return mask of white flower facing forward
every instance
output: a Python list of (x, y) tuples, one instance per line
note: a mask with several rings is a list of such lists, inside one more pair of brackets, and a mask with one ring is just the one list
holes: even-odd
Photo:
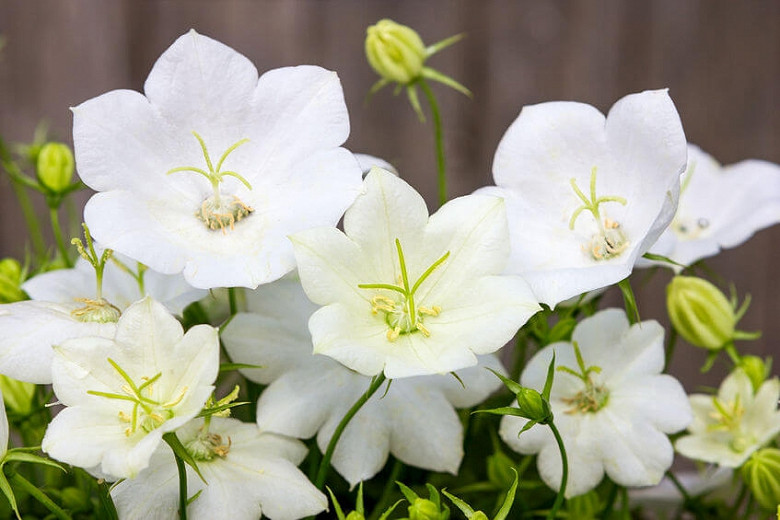
[(66, 406), (50, 423), (42, 443), (42, 449), (55, 459), (90, 470), (99, 475), (117, 479), (132, 477), (148, 465), (150, 457), (166, 432), (175, 430), (199, 413), (211, 392), (218, 372), (219, 346), (216, 329), (206, 325), (196, 325), (184, 334), (180, 324), (162, 305), (147, 297), (129, 307), (118, 321), (114, 338), (92, 337), (71, 339), (56, 347), (52, 368), (53, 388), (59, 402)]
[[(311, 338), (306, 329), (307, 320), (318, 308), (306, 298), (298, 280), (285, 278), (247, 294), (250, 312), (236, 315), (221, 335), (225, 347), (234, 362), (259, 365), (264, 368), (242, 371), (251, 380), (267, 385), (257, 403), (257, 423), (262, 430), (308, 439), (316, 433), (318, 446), (324, 452), (337, 426), (348, 410), (370, 385), (371, 378), (351, 371), (329, 357), (311, 354)], [(501, 383), (483, 367), (504, 372), (494, 355), (480, 357), (480, 366), (457, 371), (464, 387), (450, 374), (406, 378), (393, 381), (385, 395), (381, 388), (359, 411), (347, 426), (331, 460), (335, 469), (352, 485), (375, 476), (385, 464), (390, 453), (404, 463), (429, 470), (456, 473), (463, 455), (463, 428), (454, 407), (472, 407), (489, 396)]]
[[(296, 466), (304, 460), (306, 447), (298, 441), (261, 431), (253, 424), (246, 424), (236, 420), (213, 417), (207, 431), (203, 431), (203, 419), (192, 420), (177, 431), (177, 435), (196, 461), (207, 485), (187, 466), (188, 496), (195, 497), (187, 507), (188, 518), (195, 520), (210, 520), (229, 517), (233, 520), (255, 520), (263, 516), (276, 520), (292, 520), (320, 512), (327, 508), (327, 498), (311, 484)], [(167, 446), (160, 446), (152, 458), (149, 466), (134, 479), (123, 480), (110, 491), (122, 520), (178, 520), (178, 476), (173, 454)]]
[[(90, 336), (112, 337), (119, 314), (132, 303), (148, 295), (161, 302), (171, 312), (180, 314), (186, 305), (205, 296), (207, 291), (194, 289), (180, 276), (163, 275), (154, 271), (137, 267), (135, 263), (119, 256), (122, 268), (112, 258), (106, 265), (102, 281), (102, 294), (105, 310), (96, 305), (94, 268), (84, 259), (80, 259), (74, 268), (52, 271), (35, 276), (26, 282), (22, 287), (33, 300), (0, 305), (0, 330), (4, 331), (0, 339), (0, 373), (19, 380), (41, 384), (51, 384), (52, 346), (60, 344), (67, 339)], [(138, 269), (132, 274), (124, 269)]]
[(539, 307), (526, 282), (518, 276), (501, 276), (509, 252), (504, 202), (493, 197), (467, 196), (450, 201), (429, 219), (424, 200), (411, 186), (388, 172), (375, 168), (366, 176), (363, 192), (344, 215), (344, 233), (332, 227), (312, 229), (291, 236), (303, 288), (314, 303), (322, 306), (309, 321), (315, 353), (324, 354), (365, 375), (384, 373), (389, 378), (448, 372), (476, 364), (476, 355), (490, 353), (503, 346)]
[(316, 226), (335, 225), (359, 191), (361, 174), (356, 159), (341, 146), (349, 132), (349, 120), (337, 74), (311, 65), (271, 70), (258, 78), (257, 70), (245, 57), (217, 41), (191, 31), (180, 38), (157, 60), (144, 86), (146, 96), (130, 90), (115, 90), (74, 107), (74, 138), (76, 161), (81, 179), (97, 192), (85, 207), (85, 219), (97, 241), (166, 274), (182, 272), (189, 283), (200, 288), (243, 286), (252, 287), (277, 279), (295, 266), (287, 234)]
[(743, 370), (737, 368), (721, 384), (717, 396), (701, 394), (690, 395), (690, 401), (695, 419), (688, 429), (689, 434), (675, 441), (675, 450), (689, 458), (733, 468), (739, 467), (749, 458), (751, 454), (769, 442), (780, 433), (780, 411), (778, 411), (778, 400), (780, 396), (780, 380), (776, 377), (766, 380), (755, 393), (751, 381)]
[(780, 222), (780, 166), (760, 160), (747, 160), (723, 167), (712, 157), (693, 145), (688, 146), (688, 167), (683, 176), (678, 210), (670, 226), (651, 249), (652, 253), (663, 255), (683, 265), (689, 265), (701, 259), (715, 255), (722, 249), (735, 247), (746, 241), (757, 231)]
[(501, 140), (494, 159), (493, 172), (497, 186), (478, 190), (505, 198), (511, 238), (511, 255), (507, 272), (520, 274), (526, 278), (540, 301), (551, 306), (576, 295), (616, 283), (629, 275), (637, 259), (655, 242), (671, 220), (677, 205), (679, 177), (686, 165), (686, 143), (678, 113), (665, 90), (628, 95), (614, 104), (606, 118), (596, 109), (586, 104), (570, 102), (553, 102), (524, 107)]
[[(606, 473), (618, 485), (634, 487), (658, 484), (673, 461), (673, 446), (666, 435), (683, 429), (691, 422), (691, 412), (687, 397), (680, 383), (672, 377), (661, 373), (664, 364), (663, 329), (656, 321), (646, 321), (630, 326), (623, 310), (610, 308), (583, 320), (573, 331), (571, 343), (560, 342), (546, 346), (532, 358), (524, 370), (520, 382), (524, 386), (542, 391), (547, 370), (555, 351), (557, 368), (550, 397), (554, 421), (563, 439), (569, 463), (569, 476), (566, 492), (567, 498), (583, 494), (597, 486)], [(562, 476), (560, 451), (549, 428), (537, 424), (517, 437), (527, 420), (509, 416), (501, 420), (500, 435), (509, 446), (521, 453), (538, 455), (537, 463), (541, 479), (554, 490), (559, 488)]]

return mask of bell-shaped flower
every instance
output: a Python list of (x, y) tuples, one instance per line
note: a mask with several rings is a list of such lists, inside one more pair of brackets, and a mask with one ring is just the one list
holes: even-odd
[(259, 77), (256, 69), (247, 58), (217, 41), (191, 31), (175, 41), (156, 62), (144, 86), (145, 95), (131, 90), (114, 90), (74, 107), (74, 140), (77, 169), (83, 181), (97, 192), (85, 206), (85, 219), (98, 241), (165, 274), (182, 273), (189, 283), (200, 288), (243, 286), (252, 288), (278, 278), (296, 266), (287, 234), (316, 226), (335, 225), (360, 188), (360, 170), (355, 158), (341, 146), (349, 132), (349, 122), (338, 75), (313, 65), (272, 70)]
[[(262, 430), (303, 438), (317, 434), (317, 442), (323, 453), (337, 426), (347, 411), (370, 385), (371, 378), (352, 371), (327, 356), (312, 355), (312, 341), (305, 324), (317, 307), (306, 298), (297, 279), (285, 278), (248, 294), (248, 307), (253, 312), (237, 314), (222, 333), (223, 343), (233, 362), (259, 365), (263, 367), (241, 371), (251, 380), (268, 385), (257, 402), (257, 422)], [(372, 477), (384, 466), (389, 453), (408, 465), (436, 471), (456, 472), (463, 455), (463, 429), (454, 408), (475, 406), (486, 398), (501, 384), (498, 379), (482, 367), (503, 371), (495, 356), (480, 357), (480, 366), (457, 371), (462, 384), (451, 375), (422, 376), (393, 380), (386, 393), (381, 389), (357, 412), (344, 431), (331, 461), (335, 469), (352, 485)]]
[(53, 389), (60, 403), (66, 406), (50, 423), (42, 443), (42, 449), (55, 459), (87, 469), (98, 475), (116, 479), (132, 477), (145, 468), (164, 433), (175, 430), (198, 414), (214, 388), (219, 362), (219, 344), (216, 329), (206, 325), (196, 325), (184, 334), (181, 325), (162, 305), (148, 297), (129, 307), (118, 320), (114, 337), (86, 337), (68, 340), (55, 347), (52, 368)]
[(614, 105), (606, 118), (592, 106), (573, 102), (552, 102), (524, 107), (499, 143), (493, 165), (495, 186), (479, 190), (505, 198), (511, 238), (511, 255), (507, 272), (521, 274), (529, 283), (540, 301), (551, 306), (576, 295), (616, 283), (629, 275), (637, 259), (651, 247), (673, 218), (679, 192), (679, 177), (686, 165), (686, 142), (678, 114), (666, 90), (627, 95)]
[[(687, 169), (682, 177), (678, 209), (669, 227), (651, 248), (649, 252), (664, 256), (682, 265), (689, 265), (701, 259), (715, 255), (722, 249), (733, 248), (748, 240), (755, 232), (780, 222), (780, 165), (760, 160), (745, 160), (732, 165), (722, 166), (712, 157), (694, 145), (689, 145)], [(682, 267), (672, 265), (677, 271)]]
[(344, 215), (344, 233), (332, 227), (311, 229), (291, 236), (304, 290), (313, 303), (323, 306), (309, 320), (315, 353), (324, 354), (365, 375), (384, 373), (389, 378), (448, 372), (477, 364), (476, 355), (491, 353), (503, 346), (539, 307), (527, 283), (520, 276), (502, 275), (509, 251), (506, 219), (503, 201), (497, 198), (471, 195), (450, 201), (429, 218), (424, 200), (410, 185), (388, 172), (375, 168), (366, 176), (363, 192)]
[[(193, 498), (187, 506), (187, 517), (193, 520), (210, 520), (229, 517), (234, 520), (255, 520), (261, 517), (267, 517), (273, 520), (293, 520), (318, 513), (327, 508), (327, 498), (312, 485), (296, 466), (303, 461), (307, 450), (301, 442), (259, 430), (254, 424), (246, 424), (234, 419), (213, 417), (206, 428), (203, 419), (193, 420), (177, 430), (177, 436), (196, 462), (204, 481), (187, 465), (188, 496)], [(179, 481), (173, 453), (167, 446), (160, 446), (152, 457), (149, 466), (135, 478), (122, 481), (112, 488), (111, 495), (116, 505), (119, 517), (125, 520), (175, 520), (179, 518)]]
[[(672, 445), (666, 434), (684, 429), (692, 419), (686, 394), (677, 379), (661, 373), (664, 364), (663, 329), (656, 321), (647, 321), (630, 326), (623, 309), (607, 309), (581, 321), (573, 331), (571, 343), (554, 343), (543, 348), (528, 363), (521, 376), (521, 385), (542, 391), (551, 359), (555, 354), (557, 370), (550, 393), (550, 405), (567, 453), (569, 473), (565, 496), (572, 497), (586, 493), (598, 485), (605, 473), (617, 484), (631, 487), (657, 485), (673, 461)], [(503, 440), (516, 451), (526, 454), (538, 454), (537, 465), (542, 480), (553, 489), (561, 487), (562, 463), (558, 446), (549, 428), (539, 423), (518, 436), (528, 419), (507, 416), (502, 419), (500, 433)]]
[(101, 297), (96, 299), (95, 269), (85, 260), (80, 258), (74, 268), (56, 270), (38, 275), (25, 282), (22, 287), (32, 300), (0, 305), (0, 330), (4, 331), (0, 339), (0, 373), (19, 380), (40, 384), (51, 384), (52, 345), (57, 345), (68, 339), (89, 336), (113, 337), (115, 323), (122, 311), (136, 301), (147, 295), (160, 302), (172, 313), (181, 314), (185, 306), (205, 296), (207, 291), (192, 288), (180, 275), (164, 275), (143, 267), (118, 254), (106, 263), (102, 278)]
[(780, 411), (777, 406), (780, 395), (780, 380), (776, 377), (767, 380), (755, 391), (749, 376), (739, 367), (733, 371), (722, 383), (716, 395), (694, 394), (689, 397), (694, 416), (694, 420), (688, 428), (689, 434), (678, 439), (675, 444), (675, 449), (684, 456), (692, 459), (734, 468), (741, 466), (754, 452), (768, 443), (780, 433)]

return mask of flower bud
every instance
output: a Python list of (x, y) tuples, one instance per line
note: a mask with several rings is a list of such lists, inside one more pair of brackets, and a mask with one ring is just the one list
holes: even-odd
[(751, 382), (754, 392), (757, 392), (764, 381), (769, 377), (771, 369), (771, 357), (766, 361), (757, 356), (747, 355), (741, 358), (739, 365), (749, 378)]
[(407, 84), (420, 77), (426, 55), (426, 48), (417, 32), (410, 28), (388, 19), (384, 19), (367, 29), (367, 36), (365, 42), (365, 48), (367, 59), (374, 70), (385, 79), (402, 84)]
[(22, 268), (18, 261), (12, 258), (0, 259), (0, 303), (11, 303), (25, 299), (25, 295), (21, 288), (24, 276)]
[(519, 409), (525, 413), (525, 417), (541, 424), (547, 424), (553, 416), (549, 403), (545, 400), (539, 392), (530, 388), (522, 387), (516, 394)]
[(408, 520), (447, 520), (449, 517), (449, 510), (445, 507), (443, 511), (431, 500), (420, 498), (416, 498), (408, 508)]
[(679, 334), (690, 344), (712, 350), (719, 350), (734, 337), (736, 318), (733, 306), (722, 292), (710, 282), (697, 277), (675, 276), (667, 287), (667, 307), (672, 324)]
[(42, 147), (37, 158), (37, 175), (40, 182), (44, 187), (55, 193), (60, 193), (66, 189), (71, 183), (74, 170), (74, 160), (73, 155), (70, 149), (66, 144), (53, 142), (49, 142)]
[(7, 409), (24, 416), (29, 415), (32, 410), (32, 403), (35, 392), (36, 385), (29, 383), (16, 380), (4, 375), (0, 375), (0, 389)]
[(742, 468), (742, 475), (752, 494), (763, 507), (772, 510), (780, 505), (780, 450), (773, 448), (765, 448), (754, 453), (745, 463)]

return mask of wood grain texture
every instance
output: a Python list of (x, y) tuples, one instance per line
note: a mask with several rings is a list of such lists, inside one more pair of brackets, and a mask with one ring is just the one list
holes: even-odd
[[(376, 78), (365, 61), (362, 48), (365, 28), (384, 16), (416, 27), (428, 43), (464, 31), (468, 39), (434, 57), (429, 64), (461, 81), (475, 92), (473, 101), (446, 89), (436, 89), (442, 106), (452, 196), (462, 195), (491, 182), (491, 162), (498, 140), (523, 105), (552, 100), (578, 100), (606, 111), (615, 100), (630, 92), (667, 87), (678, 108), (688, 138), (726, 164), (753, 157), (780, 163), (780, 3), (755, 0), (555, 1), (478, 0), (308, 1), (200, 0), (176, 1), (126, 0), (0, 0), (0, 32), (8, 41), (0, 57), (0, 135), (11, 140), (29, 140), (38, 121), (45, 118), (58, 138), (69, 142), (71, 119), (67, 108), (114, 88), (140, 89), (155, 59), (175, 38), (191, 27), (222, 41), (249, 57), (261, 70), (310, 62), (339, 72), (351, 116), (352, 131), (347, 146), (354, 151), (374, 154), (391, 161), (433, 206), (436, 196), (432, 126), (420, 124), (403, 98), (394, 99), (388, 88), (365, 105), (364, 95)], [(743, 247), (723, 253), (710, 264), (743, 292), (751, 292), (755, 301), (742, 327), (765, 330), (763, 339), (749, 346), (757, 354), (777, 353), (780, 340), (780, 275), (780, 227), (759, 233)], [(24, 230), (6, 178), (0, 179), (0, 256), (22, 254)], [(635, 283), (643, 318), (664, 318), (662, 274), (646, 285)], [(690, 391), (698, 384), (716, 382), (716, 374), (703, 379), (694, 373), (704, 353), (681, 346), (674, 367)], [(620, 302), (614, 294), (607, 301)]]

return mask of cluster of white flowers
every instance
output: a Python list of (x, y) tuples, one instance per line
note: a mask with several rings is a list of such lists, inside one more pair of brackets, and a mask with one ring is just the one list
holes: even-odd
[[(36, 384), (52, 384), (61, 409), (48, 427), (41, 448), (52, 457), (116, 484), (110, 491), (122, 519), (176, 519), (180, 509), (178, 460), (163, 440), (172, 432), (198, 469), (188, 468), (190, 518), (237, 518), (295, 519), (326, 510), (328, 501), (297, 467), (308, 451), (300, 440), (313, 437), (324, 454), (346, 415), (372, 383), (387, 378), (387, 389), (371, 395), (345, 426), (330, 462), (352, 487), (380, 473), (390, 454), (407, 465), (456, 474), (463, 458), (464, 430), (456, 409), (478, 406), (501, 385), (493, 372), (507, 374), (496, 354), (536, 312), (586, 292), (603, 289), (628, 277), (647, 251), (676, 261), (675, 269), (743, 242), (755, 231), (780, 221), (780, 167), (752, 160), (721, 169), (711, 157), (687, 142), (675, 107), (665, 89), (628, 95), (614, 105), (606, 117), (593, 107), (569, 101), (526, 106), (498, 145), (494, 163), (495, 186), (449, 201), (430, 216), (423, 198), (380, 159), (354, 156), (341, 146), (349, 134), (349, 118), (337, 74), (311, 65), (278, 69), (260, 75), (244, 55), (193, 31), (180, 37), (156, 62), (141, 92), (112, 91), (73, 108), (76, 165), (82, 181), (96, 192), (83, 211), (86, 225), (102, 249), (115, 251), (95, 292), (90, 262), (36, 276), (22, 286), (31, 300), (0, 306), (0, 374)], [(780, 433), (777, 377), (757, 387), (738, 369), (723, 384), (717, 396), (687, 396), (681, 384), (664, 371), (664, 327), (652, 320), (630, 325), (625, 312), (611, 308), (579, 321), (569, 339), (544, 346), (524, 367), (519, 384), (542, 392), (551, 359), (557, 367), (548, 402), (569, 460), (568, 498), (589, 492), (606, 476), (623, 487), (657, 485), (672, 464), (674, 448), (668, 434), (690, 429), (674, 446), (684, 456), (735, 468)], [(528, 419), (507, 416), (501, 421), (500, 438), (520, 453), (535, 455), (542, 480), (556, 491), (565, 479), (559, 443), (543, 421), (524, 431)], [(245, 378), (265, 386), (256, 404), (256, 425), (224, 417), (224, 410), (208, 414), (220, 362), (220, 341)], [(197, 324), (185, 331), (176, 316), (211, 289), (245, 287), (247, 312), (235, 313), (224, 327)], [(8, 425), (0, 419), (0, 442), (5, 450)]]

